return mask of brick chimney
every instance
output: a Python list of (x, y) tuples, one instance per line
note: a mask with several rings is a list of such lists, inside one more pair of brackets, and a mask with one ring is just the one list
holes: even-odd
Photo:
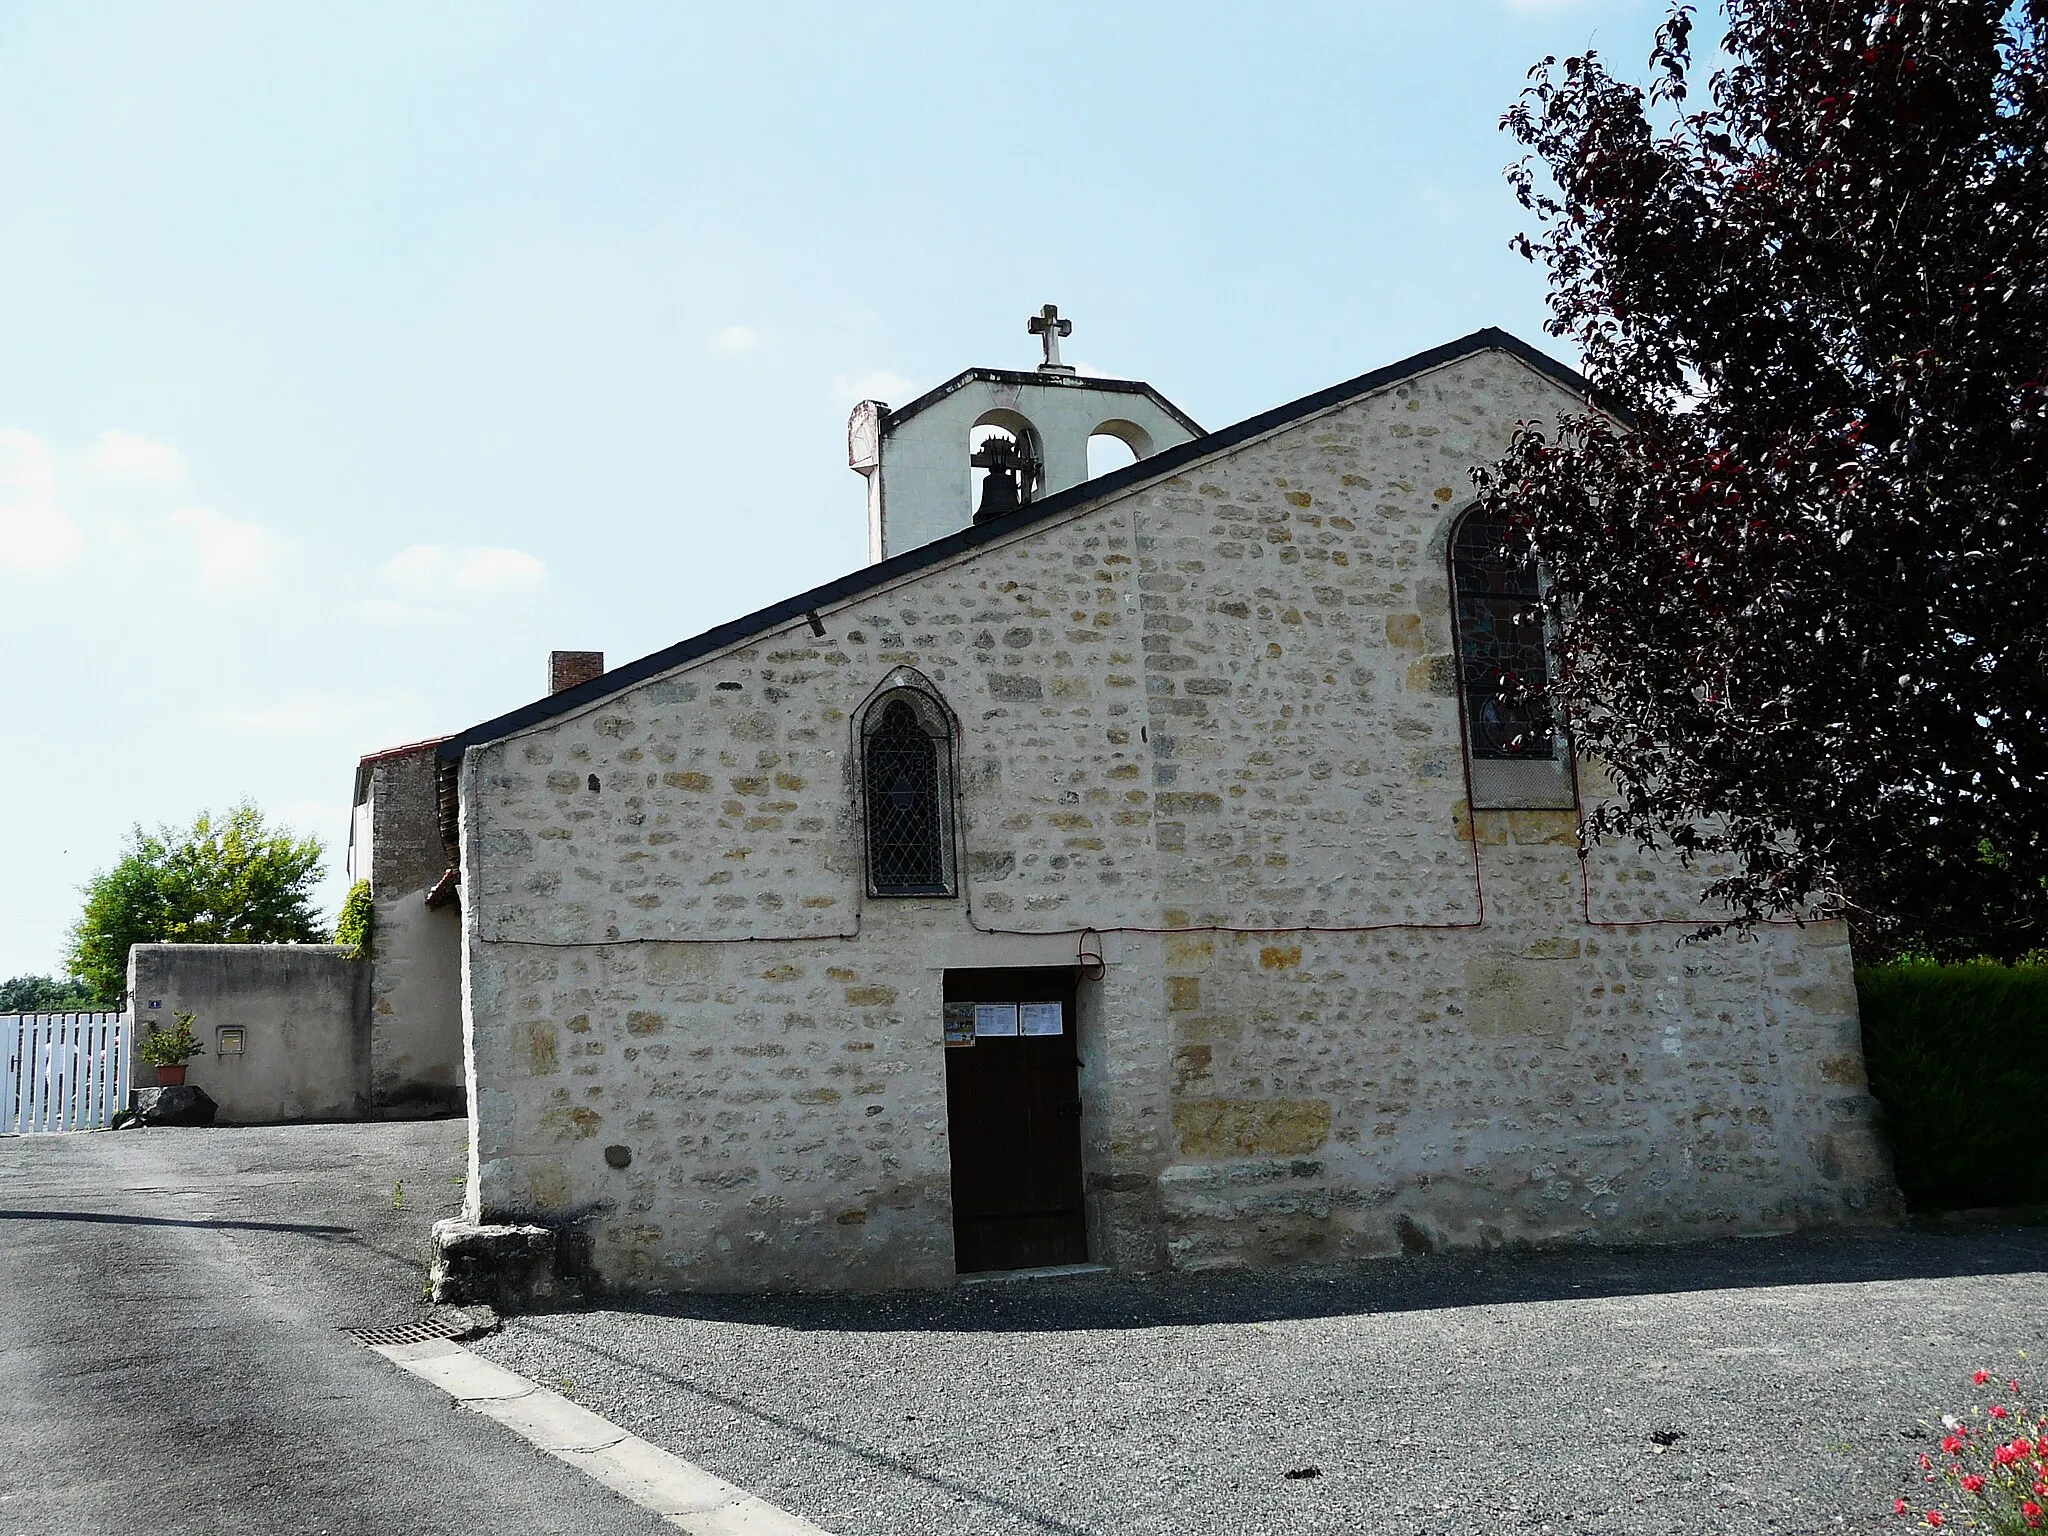
[(549, 693), (556, 694), (597, 678), (605, 671), (602, 651), (556, 651), (550, 652), (549, 671)]

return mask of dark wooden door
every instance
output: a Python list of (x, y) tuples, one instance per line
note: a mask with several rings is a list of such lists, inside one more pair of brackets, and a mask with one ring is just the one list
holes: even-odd
[(1060, 1004), (1062, 1028), (1058, 1035), (978, 1037), (972, 1045), (949, 1045), (946, 1054), (957, 1272), (965, 1273), (1042, 1267), (1087, 1262), (1075, 1024), (1075, 972), (1066, 969), (948, 970), (943, 981), (947, 1004)]

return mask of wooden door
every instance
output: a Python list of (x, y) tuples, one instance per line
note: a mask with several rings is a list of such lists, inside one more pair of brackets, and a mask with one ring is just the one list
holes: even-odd
[(983, 1023), (1002, 1022), (1002, 1006), (1040, 1005), (1022, 1016), (1018, 1027), (1047, 1027), (1046, 1003), (1060, 1006), (1059, 1034), (978, 1034), (971, 1045), (955, 1044), (945, 1050), (957, 1272), (968, 1273), (1085, 1263), (1088, 1258), (1083, 1200), (1074, 971), (1066, 969), (949, 970), (944, 977), (944, 998), (957, 1020), (968, 1005), (986, 1004)]

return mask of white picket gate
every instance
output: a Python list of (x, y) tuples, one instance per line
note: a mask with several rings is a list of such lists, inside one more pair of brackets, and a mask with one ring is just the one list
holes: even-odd
[(127, 1101), (129, 1072), (127, 1031), (123, 1014), (113, 1012), (0, 1015), (0, 1049), (6, 1053), (5, 1072), (0, 1074), (0, 1134), (85, 1130), (106, 1127)]

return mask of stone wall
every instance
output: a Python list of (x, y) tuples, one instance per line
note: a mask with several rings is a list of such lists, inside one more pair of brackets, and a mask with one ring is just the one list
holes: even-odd
[[(128, 988), (132, 1040), (136, 1046), (149, 1025), (171, 1028), (177, 1011), (190, 1012), (205, 1053), (188, 1063), (187, 1081), (215, 1099), (223, 1123), (262, 1123), (359, 1118), (368, 1105), (367, 969), (333, 945), (137, 944), (130, 950)], [(154, 1084), (154, 1069), (135, 1056), (130, 1081), (140, 1088)], [(221, 1030), (240, 1028), (243, 1048), (239, 1054), (222, 1054)]]
[(373, 883), (391, 890), (431, 888), (450, 865), (452, 855), (441, 839), (435, 781), (436, 743), (378, 755), (370, 764), (369, 795), (375, 813), (368, 874)]
[[(1078, 1008), (1091, 1246), (1103, 1261), (1134, 1270), (1319, 1260), (1491, 1241), (1671, 1238), (1881, 1216), (1892, 1196), (1864, 1082), (1846, 938), (1832, 925), (1687, 946), (1690, 880), (1630, 850), (1599, 850), (1580, 872), (1574, 811), (1469, 811), (1454, 692), (1445, 550), (1471, 465), (1497, 455), (1515, 421), (1571, 404), (1556, 386), (1504, 353), (1446, 366), (820, 614), (822, 638), (801, 622), (466, 755), (463, 771), (464, 986), (475, 1127), (469, 1215), (576, 1224), (604, 1283), (640, 1289), (949, 1284), (953, 1276), (940, 987), (946, 968), (1067, 964), (1100, 950)], [(959, 717), (961, 900), (864, 899), (852, 731), (861, 704), (899, 668), (916, 668)]]

